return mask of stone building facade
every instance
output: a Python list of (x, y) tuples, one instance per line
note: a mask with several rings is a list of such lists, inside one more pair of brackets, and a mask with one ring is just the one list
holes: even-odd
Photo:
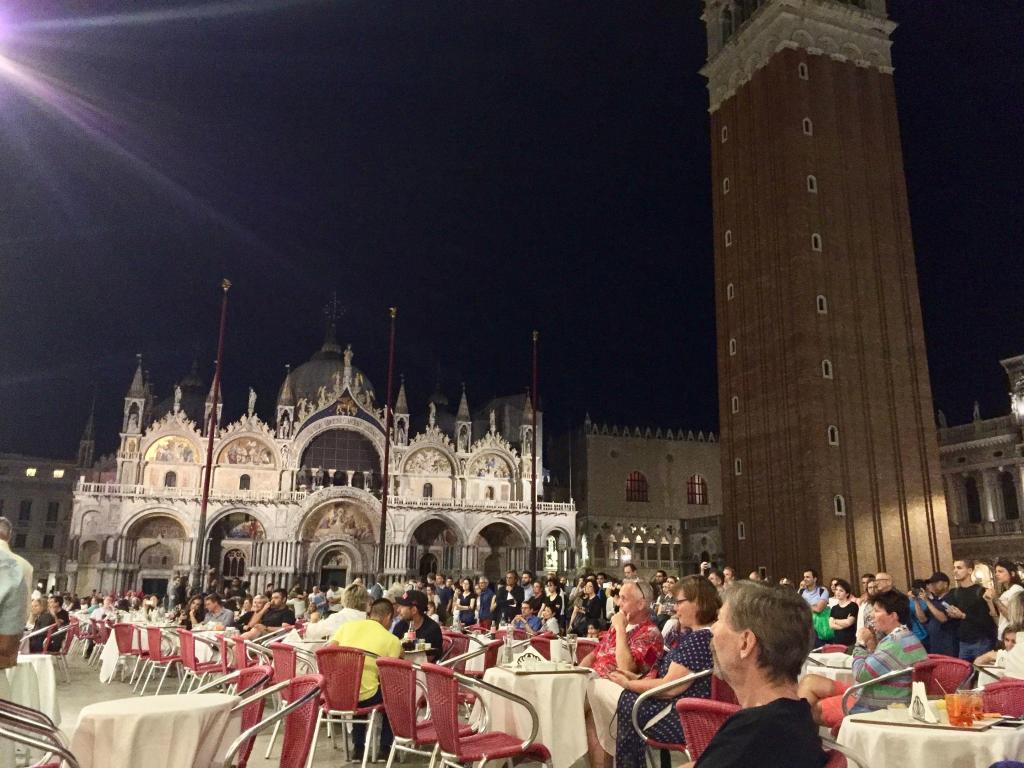
[(709, 55), (702, 73), (707, 77), (710, 103), (716, 307), (725, 552), (741, 572), (764, 565), (772, 576), (796, 577), (809, 565), (831, 574), (853, 574), (885, 568), (901, 582), (949, 564), (950, 550), (905, 183), (890, 52), (894, 22), (887, 17), (884, 0), (704, 0)]
[(1010, 413), (993, 418), (983, 419), (976, 404), (971, 423), (949, 426), (941, 412), (939, 435), (942, 472), (954, 556), (990, 560), (1003, 556), (1024, 562), (1024, 423), (1024, 355), (1001, 361), (1010, 383)]
[(675, 573), (693, 573), (703, 559), (724, 563), (719, 523), (722, 510), (719, 446), (713, 433), (620, 427), (592, 423), (588, 416), (581, 429), (575, 430), (571, 436), (572, 496), (577, 508), (577, 554), (579, 567), (595, 571), (617, 572), (629, 561), (643, 574), (649, 575), (659, 568)]
[[(390, 460), (386, 541), (380, 541), (384, 440), (383, 412), (369, 378), (353, 364), (353, 351), (336, 343), (333, 323), (322, 348), (306, 363), (287, 373), (276, 398), (272, 422), (256, 414), (254, 392), (239, 419), (223, 425), (221, 402), (212, 420), (212, 395), (194, 370), (176, 385), (173, 395), (157, 403), (140, 361), (126, 397), (118, 451), (112, 476), (88, 478), (75, 489), (68, 567), (71, 587), (78, 591), (138, 589), (161, 594), (175, 576), (189, 574), (201, 546), (204, 564), (219, 579), (238, 577), (260, 586), (344, 582), (356, 577), (374, 578), (379, 547), (385, 547), (386, 581), (435, 570), (500, 575), (507, 567), (525, 568), (530, 560), (530, 486), (531, 404), (525, 395), (499, 398), (471, 412), (465, 390), (454, 413), (443, 395), (436, 392), (414, 425), (403, 383), (396, 398)], [(572, 504), (538, 501), (538, 550), (552, 551), (559, 566), (569, 566), (575, 535), (575, 510)], [(211, 421), (215, 425), (207, 536), (196, 541), (207, 445)], [(542, 438), (543, 414), (536, 413), (537, 438)], [(543, 473), (538, 469), (538, 497), (543, 499)]]

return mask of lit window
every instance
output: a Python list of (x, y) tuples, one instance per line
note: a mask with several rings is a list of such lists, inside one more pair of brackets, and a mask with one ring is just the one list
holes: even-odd
[(64, 469), (55, 469), (52, 473), (53, 478), (60, 479), (64, 477), (65, 471)]
[(33, 467), (27, 467), (24, 474), (28, 477), (35, 477), (37, 474), (37, 468)]
[(734, 461), (734, 474), (738, 476), (742, 474), (742, 463), (741, 459), (737, 458)]
[(736, 356), (737, 346), (736, 339), (732, 337), (729, 341), (729, 356)]
[(723, 190), (723, 194), (728, 194), (730, 190), (730, 177), (724, 177), (722, 184)]
[(833, 366), (830, 360), (824, 359), (821, 364), (821, 369), (823, 378), (828, 379), (833, 379)]
[(812, 233), (811, 238), (811, 246), (813, 251), (818, 252), (822, 252), (822, 239), (819, 233)]
[(627, 475), (626, 494), (626, 501), (631, 502), (648, 502), (648, 483), (644, 474), (638, 471), (632, 471)]
[(838, 428), (834, 425), (829, 425), (827, 432), (828, 442), (829, 446), (839, 446), (839, 432)]
[(726, 230), (724, 237), (726, 247), (730, 247), (733, 242), (732, 230)]
[(816, 299), (816, 303), (817, 309), (818, 314), (828, 314), (828, 308), (827, 299), (822, 295), (818, 295)]
[(733, 283), (729, 283), (727, 286), (727, 299), (730, 300), (734, 299), (735, 295), (735, 287)]
[(813, 135), (813, 126), (812, 121), (808, 118), (804, 118), (802, 122), (802, 128), (804, 135), (810, 136)]
[(689, 504), (698, 505), (708, 505), (708, 493), (706, 480), (701, 475), (692, 475), (687, 482), (687, 495)]
[(803, 62), (798, 64), (798, 75), (800, 79), (805, 80), (809, 80), (809, 72), (807, 64)]
[(846, 516), (846, 505), (844, 497), (841, 495), (835, 495), (833, 501), (834, 512), (836, 516)]
[(723, 143), (727, 142), (728, 138), (728, 130), (727, 126), (723, 126), (721, 130), (721, 142)]
[(816, 177), (813, 175), (808, 175), (806, 180), (807, 186), (807, 191), (811, 193), (817, 193), (818, 190)]

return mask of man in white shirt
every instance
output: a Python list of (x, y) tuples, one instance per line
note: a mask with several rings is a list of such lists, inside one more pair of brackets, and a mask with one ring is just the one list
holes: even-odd
[[(11, 550), (9, 543), (13, 529), (11, 522), (5, 517), (0, 516), (0, 552), (8, 552), (20, 568), (22, 573), (27, 595), (32, 592), (33, 576), (33, 566), (25, 559)], [(26, 600), (23, 622), (27, 621), (29, 615), (32, 597)]]
[(339, 587), (336, 582), (331, 582), (330, 587), (325, 594), (328, 606), (327, 610), (332, 613), (341, 610), (341, 603), (344, 592), (343, 588)]

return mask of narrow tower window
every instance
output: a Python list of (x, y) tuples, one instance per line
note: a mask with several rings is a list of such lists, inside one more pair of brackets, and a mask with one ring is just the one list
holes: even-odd
[(171, 488), (176, 487), (177, 483), (177, 479), (175, 471), (168, 471), (164, 477), (164, 487)]
[(815, 175), (808, 175), (806, 179), (807, 187), (807, 191), (811, 193), (817, 193), (818, 189), (817, 181)]
[(722, 182), (723, 194), (728, 194), (730, 190), (730, 177), (725, 177)]
[(805, 117), (802, 122), (802, 129), (804, 134), (808, 136), (813, 136), (813, 125), (811, 119)]
[(737, 534), (738, 540), (743, 541), (746, 539), (745, 523), (740, 521), (737, 526)]
[(811, 245), (812, 251), (818, 252), (822, 252), (822, 239), (819, 233), (812, 233), (811, 238)]
[(834, 512), (836, 516), (846, 516), (846, 505), (844, 497), (841, 495), (835, 495), (833, 501)]
[(725, 144), (728, 140), (728, 127), (724, 125), (721, 129), (721, 142)]
[(724, 234), (725, 246), (730, 247), (733, 242), (733, 236), (731, 230), (726, 230)]
[(821, 370), (823, 378), (828, 379), (833, 379), (833, 366), (832, 362), (828, 359), (824, 359), (821, 363)]
[(817, 312), (820, 314), (828, 314), (828, 303), (826, 297), (823, 295), (818, 295), (816, 298), (816, 302)]
[(732, 300), (735, 296), (735, 287), (733, 283), (729, 283), (727, 286), (727, 300)]
[(739, 397), (734, 395), (731, 399), (731, 411), (734, 415), (739, 412)]
[(798, 75), (800, 79), (805, 80), (809, 80), (809, 72), (807, 64), (801, 61), (798, 65)]
[(739, 457), (734, 460), (734, 474), (739, 477), (742, 473), (742, 461)]
[(239, 478), (239, 490), (251, 490), (251, 476), (247, 474), (242, 474)]
[(839, 432), (838, 428), (834, 425), (829, 425), (827, 430), (827, 434), (828, 444), (831, 446), (839, 446)]
[(730, 338), (729, 343), (729, 356), (736, 356), (737, 347), (737, 343), (735, 338)]

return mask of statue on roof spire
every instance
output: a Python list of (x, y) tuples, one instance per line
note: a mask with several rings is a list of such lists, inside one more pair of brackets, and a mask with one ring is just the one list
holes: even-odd
[(176, 415), (181, 409), (182, 392), (180, 385), (176, 385), (174, 389), (174, 396), (173, 411)]
[(249, 389), (248, 404), (248, 416), (253, 416), (255, 411), (255, 406), (257, 398), (257, 395), (254, 389), (250, 387)]

